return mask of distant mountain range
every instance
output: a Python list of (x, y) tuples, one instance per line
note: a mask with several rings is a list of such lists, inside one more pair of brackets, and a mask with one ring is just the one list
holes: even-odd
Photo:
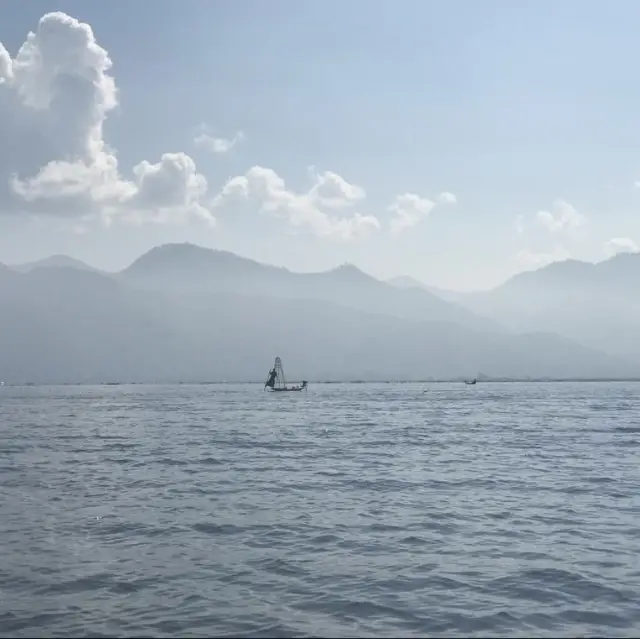
[(408, 380), (478, 375), (518, 377), (620, 377), (640, 375), (640, 360), (607, 353), (596, 342), (586, 345), (531, 322), (522, 330), (518, 322), (525, 320), (509, 304), (527, 297), (531, 276), (523, 273), (523, 284), (514, 283), (514, 291), (492, 291), (461, 303), (443, 299), (424, 287), (380, 281), (349, 265), (321, 273), (299, 273), (263, 264), (223, 251), (211, 250), (189, 244), (169, 244), (152, 249), (119, 273), (107, 274), (60, 255), (43, 262), (0, 269), (0, 380), (7, 382), (196, 381), (262, 380), (276, 355), (282, 356), (288, 376), (315, 380)]
[(37, 268), (76, 268), (74, 269), (98, 272), (98, 270), (88, 265), (81, 261), (65, 255), (54, 255), (37, 261), (14, 265), (8, 267), (15, 271), (24, 273), (29, 272)]
[(458, 302), (465, 299), (466, 294), (462, 292), (448, 290), (433, 286), (429, 286), (410, 276), (404, 275), (402, 276), (398, 276), (387, 280), (387, 283), (397, 288), (405, 289), (410, 288), (415, 288), (427, 291), (446, 301)]
[(225, 251), (210, 250), (189, 244), (168, 244), (152, 249), (119, 274), (119, 279), (139, 289), (181, 293), (209, 294), (214, 293), (239, 294), (247, 296), (266, 296), (282, 299), (298, 300), (317, 299), (360, 311), (391, 316), (403, 319), (448, 322), (453, 322), (475, 330), (506, 332), (499, 323), (476, 314), (461, 305), (449, 303), (426, 291), (393, 287), (366, 274), (353, 265), (345, 265), (329, 271), (317, 273), (296, 273), (283, 268), (265, 265)]
[(602, 262), (592, 263), (574, 260), (553, 263), (537, 270), (518, 274), (502, 285), (490, 291), (463, 295), (458, 301), (474, 312), (499, 321), (512, 330), (519, 331), (539, 330), (552, 332), (569, 337), (583, 344), (640, 363), (640, 253), (623, 253)]

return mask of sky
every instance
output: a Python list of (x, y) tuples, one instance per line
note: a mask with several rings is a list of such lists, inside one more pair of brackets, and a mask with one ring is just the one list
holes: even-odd
[(382, 279), (407, 274), (431, 285), (460, 290), (491, 288), (517, 272), (569, 257), (598, 262), (620, 251), (635, 251), (640, 243), (640, 88), (635, 79), (639, 48), (640, 4), (629, 0), (601, 2), (578, 0), (528, 2), (448, 0), (322, 2), (259, 0), (104, 3), (4, 0), (0, 5), (0, 263), (13, 264), (64, 253), (107, 271), (120, 269), (157, 244), (187, 241), (301, 271), (319, 271), (349, 262)]

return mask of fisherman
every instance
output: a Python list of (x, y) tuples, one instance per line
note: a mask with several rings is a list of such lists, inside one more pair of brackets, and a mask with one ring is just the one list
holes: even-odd
[(275, 384), (275, 380), (277, 375), (277, 371), (274, 367), (269, 373), (269, 377), (266, 383), (265, 382), (265, 387), (269, 387), (273, 388)]

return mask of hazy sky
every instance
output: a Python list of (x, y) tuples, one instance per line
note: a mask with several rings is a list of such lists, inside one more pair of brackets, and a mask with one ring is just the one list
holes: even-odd
[(635, 81), (640, 50), (640, 2), (578, 0), (522, 2), (503, 1), (327, 2), (244, 1), (60, 2), (5, 0), (0, 4), (0, 159), (0, 262), (15, 263), (63, 252), (103, 268), (118, 269), (157, 243), (186, 240), (300, 270), (321, 270), (348, 261), (381, 278), (406, 273), (433, 285), (464, 289), (492, 286), (517, 271), (567, 255), (595, 261), (640, 243), (640, 94)]

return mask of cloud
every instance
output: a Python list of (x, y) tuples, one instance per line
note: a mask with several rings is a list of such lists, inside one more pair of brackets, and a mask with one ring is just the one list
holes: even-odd
[(222, 154), (226, 153), (245, 140), (245, 134), (241, 131), (236, 132), (231, 138), (219, 137), (215, 137), (206, 131), (197, 135), (194, 139), (194, 143), (195, 145), (215, 154)]
[(552, 204), (549, 210), (542, 210), (533, 215), (526, 216), (521, 214), (515, 217), (515, 232), (527, 243), (532, 239), (540, 246), (545, 247), (540, 250), (532, 250), (526, 247), (515, 255), (516, 262), (528, 267), (540, 267), (553, 262), (570, 259), (581, 246), (589, 229), (588, 218), (569, 203), (562, 199), (556, 199)]
[(447, 192), (442, 192), (437, 198), (437, 202), (443, 204), (457, 204), (457, 197), (453, 193)]
[(118, 94), (114, 78), (110, 74), (112, 63), (106, 50), (97, 43), (91, 27), (60, 11), (42, 16), (35, 32), (30, 32), (13, 60), (0, 43), (0, 150), (0, 213), (21, 213), (73, 217), (100, 216), (108, 220), (119, 219), (139, 221), (181, 221), (192, 214), (213, 223), (214, 219), (204, 204), (207, 187), (206, 179), (198, 173), (192, 159), (183, 153), (166, 153), (156, 165), (144, 160), (134, 167), (131, 179), (124, 178), (120, 173), (116, 152), (107, 145), (103, 134), (104, 124), (109, 114), (118, 104)]
[(608, 257), (612, 257), (620, 253), (634, 253), (639, 251), (638, 247), (632, 239), (624, 237), (616, 237), (608, 240), (604, 245), (604, 249), (605, 253)]
[(312, 168), (309, 172), (314, 182), (307, 192), (297, 193), (288, 189), (283, 179), (272, 169), (254, 165), (246, 174), (230, 178), (213, 200), (212, 205), (214, 209), (226, 208), (239, 201), (245, 201), (257, 207), (260, 212), (287, 220), (294, 227), (308, 230), (321, 237), (345, 240), (361, 236), (380, 229), (380, 223), (376, 217), (348, 211), (356, 204), (365, 198), (365, 191), (361, 187), (347, 182), (340, 176), (330, 171), (319, 174)]
[(316, 172), (315, 167), (309, 167), (309, 174), (314, 183), (308, 194), (311, 199), (316, 205), (325, 207), (331, 209), (343, 209), (351, 206), (366, 197), (366, 191), (361, 187), (347, 182), (339, 175), (333, 172), (329, 171), (319, 174)]
[(211, 225), (215, 225), (215, 218), (202, 202), (207, 193), (208, 187), (206, 179), (197, 172), (194, 161), (185, 153), (164, 153), (160, 162), (154, 164), (144, 161), (134, 167), (135, 191), (128, 202), (137, 216), (159, 222), (178, 222), (186, 216), (200, 218)]
[(552, 233), (559, 233), (583, 226), (586, 220), (585, 216), (580, 213), (569, 203), (561, 199), (557, 199), (553, 203), (550, 211), (539, 211), (536, 216), (539, 223)]
[(396, 196), (392, 203), (389, 205), (388, 210), (393, 216), (390, 223), (390, 229), (392, 234), (396, 235), (407, 229), (412, 227), (419, 223), (422, 219), (428, 217), (437, 204), (454, 204), (458, 201), (454, 194), (447, 192), (443, 192), (433, 201), (419, 196), (413, 193), (407, 193)]
[(415, 226), (420, 220), (428, 216), (435, 206), (435, 202), (412, 193), (405, 193), (405, 194), (397, 196), (388, 208), (393, 215), (390, 225), (392, 234), (397, 234), (408, 228)]

